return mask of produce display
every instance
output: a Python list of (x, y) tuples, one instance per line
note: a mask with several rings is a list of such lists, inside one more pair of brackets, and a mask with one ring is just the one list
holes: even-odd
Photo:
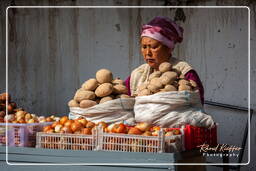
[[(67, 116), (62, 116), (59, 121), (57, 121), (50, 125), (46, 126), (43, 128), (43, 132), (48, 133), (63, 133), (80, 134), (84, 134), (91, 135), (92, 133), (92, 129), (95, 129), (96, 126), (100, 126), (102, 127), (104, 132), (109, 133), (129, 134), (133, 135), (154, 136), (158, 136), (159, 132), (161, 128), (158, 126), (152, 126), (151, 124), (145, 123), (137, 123), (137, 124), (133, 126), (127, 125), (123, 123), (115, 123), (108, 125), (107, 123), (103, 122), (96, 123), (89, 121), (82, 117), (73, 120), (69, 120)], [(165, 128), (163, 129), (164, 131), (166, 136), (177, 135), (181, 134), (180, 130), (169, 128)]]
[(137, 93), (138, 96), (144, 96), (151, 95), (157, 93), (173, 91), (181, 91), (185, 90), (190, 91), (194, 91), (198, 89), (196, 82), (192, 80), (186, 80), (183, 75), (176, 70), (172, 68), (172, 66), (169, 62), (165, 62), (159, 65), (159, 71), (155, 71), (149, 75), (148, 81), (142, 85), (138, 86)]
[[(5, 93), (1, 93), (3, 94), (0, 94), (0, 145), (5, 145), (17, 147), (35, 147), (36, 141), (36, 133), (43, 130), (42, 129), (43, 127), (59, 119), (58, 117), (53, 116), (53, 115), (48, 117), (42, 116), (37, 116), (36, 114), (32, 114), (28, 112), (21, 108), (17, 108), (17, 104), (16, 103), (11, 101), (11, 97), (10, 94)], [(6, 130), (6, 122), (10, 123)], [(8, 115), (6, 115), (6, 110), (8, 111)], [(8, 130), (8, 134), (6, 135), (7, 130)]]
[[(21, 108), (17, 108), (17, 104), (11, 100), (11, 95), (4, 93), (0, 95), (0, 123), (8, 122), (17, 125), (21, 127), (13, 126), (10, 136), (6, 137), (4, 131), (0, 139), (0, 145), (7, 144), (6, 138), (13, 141), (8, 141), (8, 145), (13, 146), (27, 146), (34, 147), (37, 135), (37, 147), (40, 148), (82, 150), (101, 150), (112, 151), (135, 152), (171, 152), (184, 150), (183, 136), (189, 137), (190, 134), (184, 134), (184, 128), (162, 128), (145, 122), (137, 123), (134, 125), (129, 125), (122, 122), (118, 122), (110, 124), (102, 121), (97, 123), (93, 122), (89, 118), (81, 117), (73, 120), (68, 118), (68, 116), (59, 117), (51, 116), (39, 116), (30, 113)], [(77, 107), (85, 109), (100, 104), (119, 98), (131, 98), (127, 95), (128, 91), (123, 80), (118, 78), (114, 79), (112, 72), (106, 69), (101, 69), (95, 73), (95, 78), (91, 78), (83, 83), (74, 96), (68, 103), (68, 107)], [(186, 80), (183, 75), (173, 68), (170, 63), (164, 62), (159, 67), (159, 71), (156, 71), (149, 75), (148, 82), (139, 86), (137, 90), (137, 95), (142, 96), (151, 95), (156, 93), (174, 91), (194, 91), (198, 89), (196, 82), (190, 80)], [(28, 132), (32, 133), (24, 139), (20, 138)], [(38, 124), (31, 127), (27, 126), (33, 124)], [(195, 148), (191, 144), (190, 149)], [(8, 112), (8, 117), (6, 114), (6, 109)]]
[(128, 90), (124, 84), (124, 81), (118, 78), (114, 79), (113, 80), (113, 76), (112, 72), (106, 69), (100, 69), (100, 70), (96, 72), (96, 78), (92, 78), (86, 81), (82, 84), (81, 88), (77, 90), (75, 94), (73, 99), (68, 102), (68, 107), (73, 107), (88, 108), (98, 104), (104, 103), (111, 100), (119, 98), (130, 98), (127, 94)]
[[(59, 118), (54, 116), (54, 115), (48, 117), (42, 116), (37, 116), (36, 114), (32, 114), (28, 112), (21, 108), (17, 108), (17, 104), (16, 103), (11, 101), (11, 97), (10, 95), (6, 93), (2, 93), (1, 95), (0, 93), (0, 123), (8, 122), (9, 123), (18, 123), (22, 124), (29, 123), (35, 123), (48, 122), (52, 122), (58, 120)], [(8, 115), (6, 115), (6, 108), (8, 111)], [(8, 101), (8, 106), (6, 106), (6, 101)]]
[[(113, 151), (136, 152), (159, 152), (164, 151), (168, 152), (179, 151), (181, 150), (182, 133), (179, 128), (162, 128), (146, 123), (138, 123), (132, 126), (121, 123), (114, 123), (109, 125), (104, 122), (94, 123), (87, 120), (81, 117), (74, 120), (70, 120), (67, 116), (63, 116), (59, 121), (55, 122), (51, 125), (46, 126), (43, 128), (43, 132), (38, 132), (38, 140), (37, 147), (43, 148), (58, 149), (85, 150), (100, 150)], [(160, 144), (166, 144), (163, 146)]]

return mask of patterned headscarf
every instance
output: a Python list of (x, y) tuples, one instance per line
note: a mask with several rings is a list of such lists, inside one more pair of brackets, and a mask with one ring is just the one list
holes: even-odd
[(152, 38), (159, 41), (163, 44), (170, 48), (170, 49), (174, 49), (175, 44), (178, 43), (182, 42), (183, 38), (183, 28), (179, 26), (173, 21), (170, 19), (166, 17), (158, 17), (160, 16), (156, 17), (147, 24), (145, 25), (143, 25), (142, 30), (141, 37), (145, 37), (144, 36)]

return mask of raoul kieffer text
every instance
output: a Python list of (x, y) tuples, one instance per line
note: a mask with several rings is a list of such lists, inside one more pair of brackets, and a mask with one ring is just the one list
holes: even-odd
[(239, 147), (238, 147), (234, 145), (222, 144), (218, 144), (218, 145), (214, 147), (210, 147), (209, 144), (204, 144), (197, 146), (200, 148), (200, 152), (223, 152), (221, 153), (226, 152), (232, 152), (239, 151), (243, 148)]

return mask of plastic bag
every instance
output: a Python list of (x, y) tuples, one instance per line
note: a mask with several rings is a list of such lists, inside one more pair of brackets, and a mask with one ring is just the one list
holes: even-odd
[(135, 98), (135, 104), (134, 109), (136, 122), (145, 122), (149, 123), (163, 127), (179, 127), (183, 125), (189, 124), (194, 126), (210, 128), (215, 124), (211, 116), (204, 113), (202, 105), (200, 99), (199, 91), (194, 92), (186, 91), (173, 91), (171, 92), (163, 92), (148, 96), (139, 96)]
[(70, 107), (70, 111), (69, 118), (73, 119), (77, 118), (81, 116), (85, 117), (88, 120), (97, 123), (101, 121), (108, 123), (125, 122), (125, 123), (130, 125), (134, 124), (134, 113), (133, 109), (135, 101), (135, 99), (133, 98), (121, 98), (109, 101), (108, 101), (104, 103), (96, 105), (86, 109), (77, 107)]

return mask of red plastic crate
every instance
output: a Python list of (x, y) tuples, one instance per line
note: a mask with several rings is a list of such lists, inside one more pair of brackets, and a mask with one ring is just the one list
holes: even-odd
[(190, 125), (186, 125), (184, 129), (185, 143), (185, 148), (186, 150), (190, 150), (193, 149), (198, 148), (198, 146), (203, 144), (207, 144), (211, 146), (216, 146), (217, 144), (217, 126), (216, 124), (213, 128), (209, 129), (201, 127), (197, 127)]

